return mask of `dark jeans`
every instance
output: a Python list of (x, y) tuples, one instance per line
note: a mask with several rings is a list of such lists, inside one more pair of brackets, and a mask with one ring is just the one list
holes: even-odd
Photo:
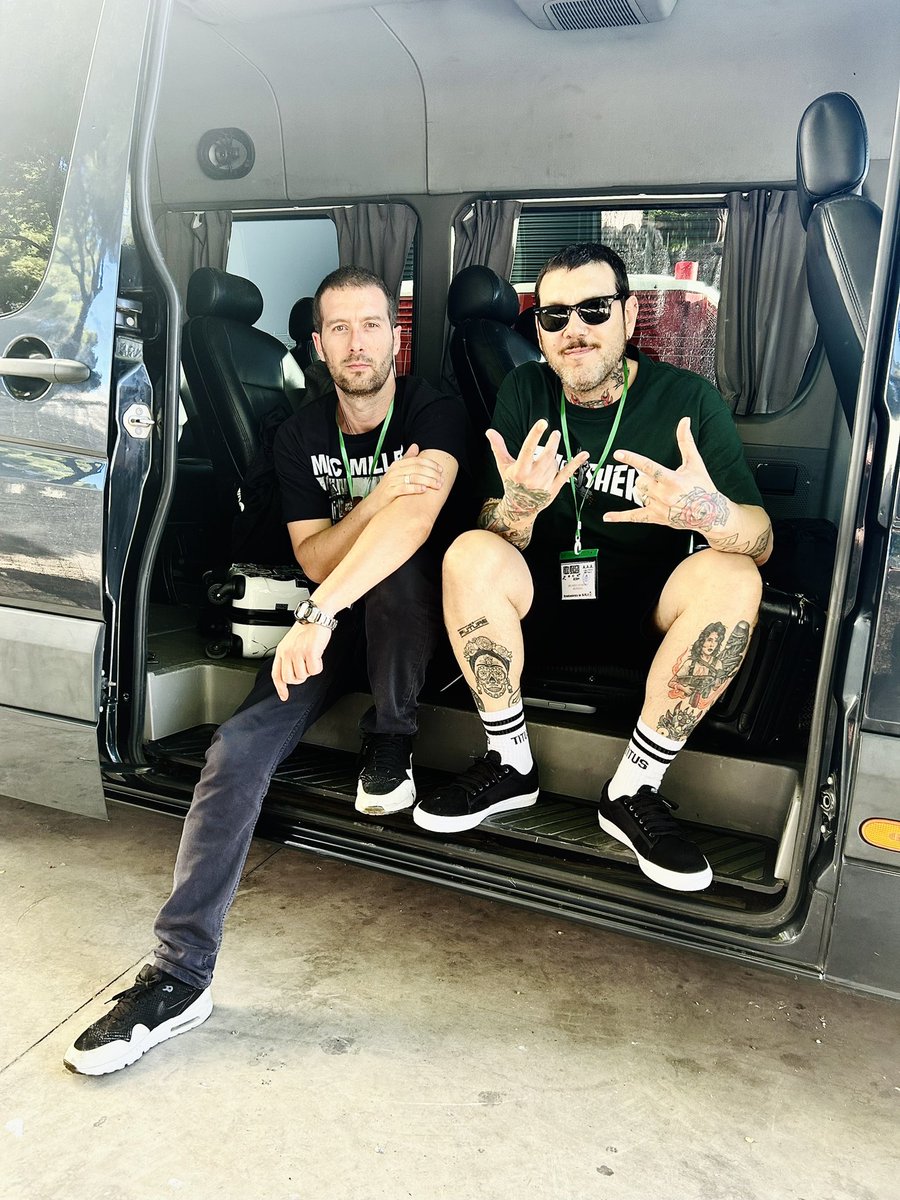
[(341, 617), (323, 657), (324, 672), (291, 689), (287, 702), (278, 699), (271, 678), (271, 661), (260, 670), (252, 692), (233, 717), (216, 731), (185, 822), (175, 866), (173, 891), (158, 915), (154, 931), (160, 942), (155, 956), (158, 966), (196, 988), (209, 986), (220, 944), (225, 918), (239, 883), (259, 812), (273, 774), (317, 717), (347, 691), (357, 673), (362, 649), (366, 652), (369, 681), (375, 703), (360, 722), (363, 732), (413, 735), (417, 728), (417, 701), (427, 666), (443, 630), (439, 595), (440, 560), (423, 548)]

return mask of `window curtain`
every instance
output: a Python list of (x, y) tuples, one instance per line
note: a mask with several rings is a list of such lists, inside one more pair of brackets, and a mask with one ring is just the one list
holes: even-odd
[(380, 277), (395, 297), (399, 299), (405, 261), (416, 232), (417, 220), (415, 212), (406, 204), (381, 204), (367, 203), (331, 209), (331, 215), (337, 229), (340, 266), (355, 265), (369, 270)]
[[(485, 265), (506, 280), (510, 280), (515, 250), (515, 233), (522, 206), (520, 201), (506, 200), (478, 200), (458, 214), (453, 223), (454, 242), (452, 268), (452, 278), (465, 268), (474, 265)], [(456, 391), (458, 386), (453, 370), (449, 352), (450, 325), (445, 318), (445, 326), (442, 365), (442, 384), (448, 391)]]
[(232, 214), (228, 211), (211, 211), (207, 212), (165, 212), (156, 219), (155, 226), (163, 255), (183, 305), (186, 301), (188, 282), (194, 270), (204, 265), (225, 270), (232, 227)]
[(453, 222), (454, 244), (452, 276), (471, 265), (486, 265), (508, 281), (510, 277), (514, 255), (516, 226), (522, 207), (520, 202), (508, 200), (492, 201), (484, 200), (476, 202), (458, 215)]
[(716, 372), (721, 393), (737, 415), (775, 413), (788, 406), (794, 398), (816, 340), (817, 326), (808, 296), (805, 266), (805, 232), (802, 227), (794, 191), (757, 190), (746, 193), (730, 193), (727, 198), (728, 217), (724, 243), (716, 347)]

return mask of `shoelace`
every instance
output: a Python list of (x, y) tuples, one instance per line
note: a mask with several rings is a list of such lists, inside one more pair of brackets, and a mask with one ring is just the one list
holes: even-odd
[(116, 1022), (122, 1018), (129, 1016), (147, 991), (159, 983), (159, 977), (153, 977), (146, 979), (140, 979), (128, 988), (110, 998), (107, 1002), (115, 1005), (101, 1020), (105, 1024)]
[(409, 768), (409, 752), (402, 737), (379, 737), (365, 742), (362, 752), (366, 771), (377, 772), (385, 771), (402, 774)]
[(475, 760), (454, 782), (456, 786), (460, 787), (469, 798), (473, 798), (508, 775), (511, 769), (508, 765), (502, 763), (496, 751), (489, 751), (483, 758)]
[(667, 835), (681, 836), (681, 830), (671, 814), (677, 809), (677, 805), (645, 785), (632, 797), (623, 797), (622, 802), (633, 816), (646, 835), (655, 840)]

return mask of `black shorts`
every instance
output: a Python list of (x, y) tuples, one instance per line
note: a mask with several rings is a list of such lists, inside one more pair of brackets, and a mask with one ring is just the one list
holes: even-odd
[(562, 600), (559, 558), (528, 561), (534, 585), (534, 601), (522, 625), (527, 668), (534, 668), (544, 664), (561, 665), (603, 663), (632, 667), (648, 665), (662, 637), (653, 619), (658, 600), (673, 568), (670, 564), (657, 568), (650, 566), (633, 571), (627, 576), (605, 576), (599, 568), (598, 597), (590, 600)]

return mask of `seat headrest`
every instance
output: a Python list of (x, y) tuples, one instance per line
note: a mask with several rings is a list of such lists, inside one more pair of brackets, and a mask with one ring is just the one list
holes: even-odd
[(475, 318), (492, 320), (507, 326), (511, 326), (519, 311), (518, 296), (511, 284), (488, 267), (481, 265), (473, 265), (462, 270), (452, 280), (448, 295), (448, 316), (451, 323), (455, 326), (467, 320)]
[(202, 267), (194, 271), (189, 281), (187, 295), (187, 310), (189, 317), (210, 316), (234, 320), (252, 326), (261, 316), (263, 309), (263, 298), (259, 289), (253, 282), (242, 277), (230, 274), (216, 268)]
[(856, 101), (846, 93), (834, 92), (819, 97), (808, 106), (800, 121), (797, 138), (797, 190), (801, 219), (805, 228), (814, 206), (820, 201), (829, 197), (855, 192), (860, 188), (868, 170), (869, 160), (868, 136), (864, 117)]
[(313, 316), (313, 297), (304, 297), (297, 300), (290, 311), (289, 320), (289, 334), (295, 343), (300, 344), (310, 341), (314, 329)]

